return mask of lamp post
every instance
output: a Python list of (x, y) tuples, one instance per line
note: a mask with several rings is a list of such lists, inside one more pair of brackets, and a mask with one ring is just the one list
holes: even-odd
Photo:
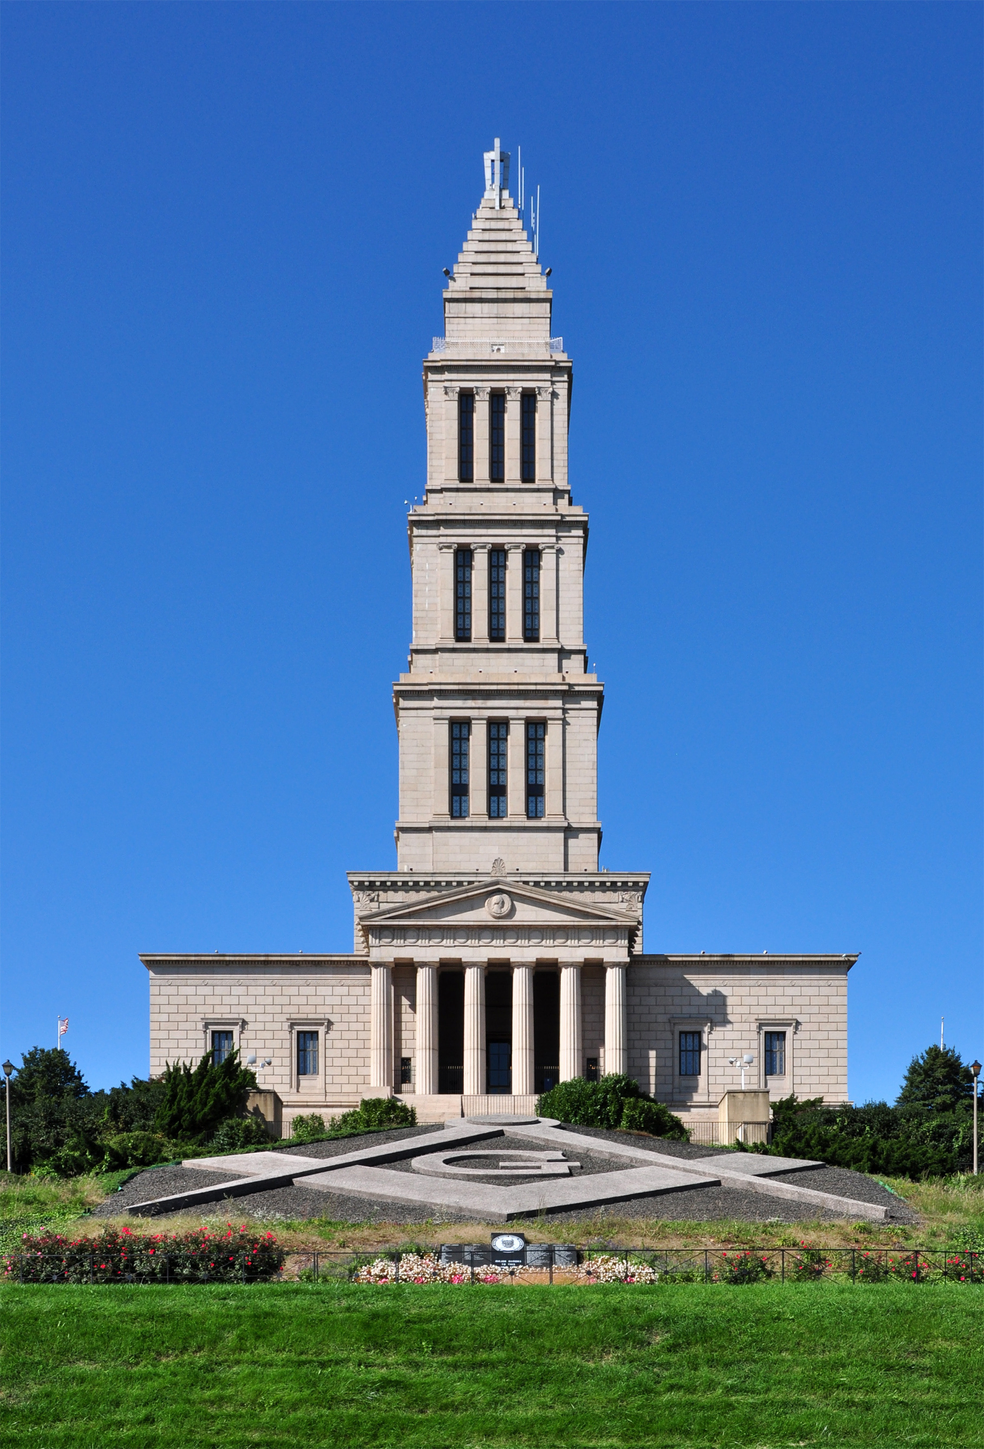
[[(8, 1173), (12, 1172), (11, 1118), (11, 1106), (10, 1087), (12, 1074), (15, 1069), (13, 1063), (6, 1059), (1, 1066), (6, 1080), (6, 1134), (7, 1168)], [(975, 1135), (975, 1164), (976, 1162), (976, 1133)]]
[(973, 1080), (973, 1174), (978, 1175), (978, 1080), (981, 1069), (981, 1063), (975, 1060), (970, 1067)]

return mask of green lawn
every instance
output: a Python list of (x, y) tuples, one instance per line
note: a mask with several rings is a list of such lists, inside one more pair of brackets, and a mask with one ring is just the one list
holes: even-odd
[(981, 1323), (984, 1290), (947, 1285), (662, 1285), (658, 1287), (370, 1287), (297, 1284), (245, 1287), (5, 1287), (0, 1294), (0, 1444), (55, 1449), (226, 1446), (555, 1446), (760, 1446), (812, 1445), (955, 1446), (984, 1444)]

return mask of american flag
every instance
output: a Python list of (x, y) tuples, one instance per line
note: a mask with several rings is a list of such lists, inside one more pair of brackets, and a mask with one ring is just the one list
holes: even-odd
[(67, 1017), (63, 1019), (59, 1017), (58, 1020), (58, 1034), (59, 1038), (67, 1032), (69, 1025), (69, 1020)]

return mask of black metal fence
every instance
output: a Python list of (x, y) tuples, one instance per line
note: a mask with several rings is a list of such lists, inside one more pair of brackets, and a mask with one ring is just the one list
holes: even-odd
[(951, 1248), (870, 1247), (832, 1248), (811, 1246), (728, 1248), (579, 1247), (572, 1244), (527, 1244), (518, 1259), (498, 1263), (489, 1244), (463, 1244), (364, 1251), (320, 1249), (308, 1252), (289, 1252), (282, 1270), (259, 1272), (245, 1260), (215, 1270), (204, 1264), (190, 1264), (185, 1257), (163, 1253), (153, 1265), (143, 1262), (122, 1266), (95, 1252), (75, 1255), (69, 1264), (63, 1255), (30, 1253), (5, 1255), (5, 1283), (184, 1284), (279, 1282), (477, 1282), (691, 1283), (814, 1282), (833, 1279), (861, 1284), (886, 1282), (984, 1284), (984, 1253)]

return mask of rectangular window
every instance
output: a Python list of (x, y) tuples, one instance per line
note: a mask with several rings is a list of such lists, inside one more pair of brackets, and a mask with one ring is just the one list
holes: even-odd
[(491, 549), (489, 553), (489, 638), (491, 642), (504, 642), (506, 637), (506, 551), (502, 549)]
[(701, 1033), (692, 1031), (680, 1031), (679, 1036), (679, 1076), (699, 1077), (700, 1073), (701, 1045)]
[(541, 558), (539, 549), (525, 549), (524, 554), (524, 641), (529, 642), (538, 642), (540, 635), (540, 574)]
[(297, 1036), (297, 1072), (299, 1077), (318, 1075), (318, 1031), (298, 1031)]
[(521, 478), (523, 482), (536, 482), (536, 394), (527, 392), (522, 394), (521, 429)]
[(765, 1033), (765, 1076), (785, 1076), (786, 1072), (785, 1058), (786, 1054), (786, 1032), (775, 1031)]
[(412, 1074), (411, 1063), (412, 1059), (408, 1057), (401, 1057), (400, 1062), (400, 1082), (401, 1086), (407, 1086), (412, 1085)]
[(455, 556), (455, 638), (457, 642), (471, 642), (472, 621), (471, 609), (472, 601), (472, 569), (473, 557), (471, 549), (456, 549)]
[(490, 477), (491, 482), (503, 482), (505, 477), (505, 416), (506, 398), (504, 393), (492, 392), (489, 401), (489, 429), (490, 451), (489, 459)]
[(586, 1058), (585, 1080), (590, 1083), (599, 1081), (599, 1063), (598, 1058)]
[(488, 725), (488, 813), (490, 818), (505, 818), (507, 814), (507, 766), (508, 726), (506, 722), (490, 721)]
[(452, 721), (450, 728), (450, 813), (453, 818), (467, 818), (469, 813), (469, 765), (470, 721)]
[(458, 400), (458, 419), (459, 423), (458, 450), (459, 457), (458, 466), (458, 476), (460, 481), (473, 482), (474, 452), (474, 395), (469, 392), (460, 392)]
[(526, 776), (527, 818), (542, 818), (544, 814), (545, 733), (546, 725), (542, 722), (526, 722), (527, 746), (526, 751), (527, 763)]
[(233, 1031), (212, 1031), (211, 1036), (211, 1046), (213, 1065), (218, 1066), (233, 1052)]

